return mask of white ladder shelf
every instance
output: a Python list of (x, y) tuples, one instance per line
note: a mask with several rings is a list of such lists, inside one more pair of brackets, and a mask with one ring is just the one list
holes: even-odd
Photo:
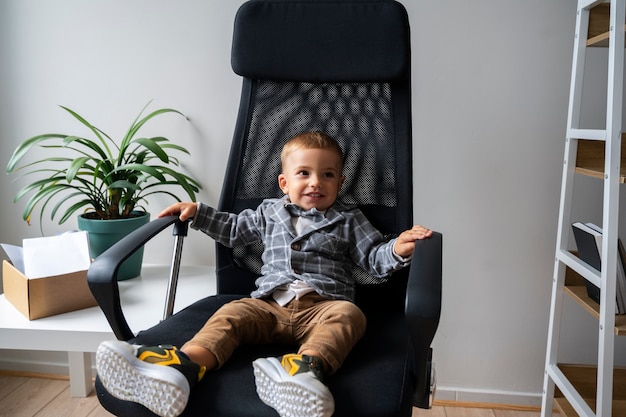
[[(617, 326), (615, 313), (616, 281), (619, 199), (619, 186), (625, 178), (621, 173), (622, 104), (624, 65), (624, 24), (626, 20), (626, 0), (610, 0), (610, 7), (602, 1), (578, 0), (568, 114), (566, 139), (554, 269), (541, 416), (551, 417), (554, 404), (564, 416), (607, 417), (626, 414), (626, 384), (626, 370), (614, 368), (614, 337), (626, 332), (626, 322), (619, 316)], [(600, 273), (569, 252), (568, 246), (572, 220), (571, 215), (575, 172), (590, 174), (603, 180), (602, 223), (602, 267)], [(564, 294), (568, 294), (598, 318), (598, 350), (597, 367), (558, 364), (559, 341)], [(605, 130), (585, 129), (579, 125), (580, 119), (585, 58), (587, 47), (595, 45), (608, 46), (608, 69)], [(566, 273), (570, 270), (601, 288), (600, 306), (587, 298), (583, 287), (566, 287)], [(608, 29), (598, 30), (597, 20), (590, 21), (590, 15), (596, 11), (608, 17)], [(595, 167), (583, 166), (587, 152), (601, 153), (594, 160)], [(595, 391), (591, 395), (580, 386), (595, 380)], [(616, 385), (617, 399), (613, 395), (614, 380)], [(555, 399), (555, 388), (560, 391)]]

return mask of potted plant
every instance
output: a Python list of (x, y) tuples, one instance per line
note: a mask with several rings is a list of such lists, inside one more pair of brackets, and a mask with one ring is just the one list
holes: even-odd
[[(34, 210), (40, 205), (40, 224), (46, 209), (50, 209), (50, 217), (52, 221), (59, 216), (58, 223), (62, 224), (80, 210), (78, 227), (89, 232), (90, 255), (94, 258), (126, 234), (149, 221), (149, 213), (145, 210), (146, 198), (154, 194), (166, 194), (180, 201), (171, 188), (181, 188), (193, 202), (201, 186), (195, 179), (179, 171), (180, 161), (174, 154), (189, 153), (186, 149), (161, 136), (151, 137), (138, 137), (138, 131), (148, 122), (158, 116), (171, 113), (185, 117), (180, 111), (168, 108), (157, 109), (144, 116), (148, 103), (134, 120), (119, 143), (70, 108), (60, 106), (92, 133), (91, 137), (51, 133), (34, 136), (24, 141), (16, 148), (7, 165), (7, 173), (20, 172), (34, 180), (18, 191), (14, 199), (15, 203), (29, 194), (23, 213), (23, 219), (29, 223)], [(125, 262), (119, 273), (119, 279), (131, 278), (140, 274), (142, 254), (140, 250)], [(28, 162), (23, 158), (34, 148), (45, 148), (44, 156)], [(96, 241), (102, 232), (105, 242)]]

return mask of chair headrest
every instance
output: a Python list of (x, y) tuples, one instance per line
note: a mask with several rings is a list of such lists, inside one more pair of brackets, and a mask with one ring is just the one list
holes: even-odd
[(253, 79), (311, 82), (389, 82), (410, 77), (410, 46), (408, 16), (402, 4), (390, 0), (362, 1), (319, 1), (251, 0), (240, 7), (235, 19), (231, 63), (236, 74)]

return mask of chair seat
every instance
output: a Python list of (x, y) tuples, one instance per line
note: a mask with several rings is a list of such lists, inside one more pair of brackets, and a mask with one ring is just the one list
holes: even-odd
[[(381, 417), (402, 415), (411, 416), (411, 410), (400, 410), (403, 404), (410, 404), (405, 397), (410, 396), (413, 384), (406, 384), (410, 374), (409, 347), (409, 338), (402, 313), (383, 313), (369, 318), (365, 336), (354, 348), (343, 365), (336, 374), (329, 376), (325, 380), (334, 396), (336, 405), (335, 416)], [(240, 346), (221, 370), (208, 372), (200, 383), (195, 387), (188, 406), (183, 415), (214, 415), (238, 417), (277, 417), (276, 411), (262, 403), (256, 394), (252, 364), (256, 358), (278, 356), (295, 351), (296, 347), (272, 344), (268, 345)], [(168, 344), (179, 346), (192, 337), (215, 311), (224, 304), (242, 296), (218, 295), (200, 300), (163, 322), (142, 332), (128, 342), (147, 345)], [(96, 390), (102, 405), (115, 415), (132, 417), (155, 416), (141, 405), (114, 400), (96, 379)], [(361, 387), (358, 403), (354, 398), (354, 387)], [(163, 340), (163, 335), (172, 335), (168, 340)]]

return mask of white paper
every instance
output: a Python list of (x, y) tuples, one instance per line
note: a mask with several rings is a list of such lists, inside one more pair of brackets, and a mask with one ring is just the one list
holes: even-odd
[(81, 230), (80, 232), (66, 233), (56, 236), (27, 239), (23, 240), (24, 275), (30, 279), (33, 279), (70, 273), (78, 271), (87, 270), (90, 264), (90, 260), (88, 248), (87, 232)]
[(13, 266), (23, 274), (24, 274), (23, 251), (22, 247), (17, 246), (3, 243), (1, 246), (2, 248), (13, 265)]

